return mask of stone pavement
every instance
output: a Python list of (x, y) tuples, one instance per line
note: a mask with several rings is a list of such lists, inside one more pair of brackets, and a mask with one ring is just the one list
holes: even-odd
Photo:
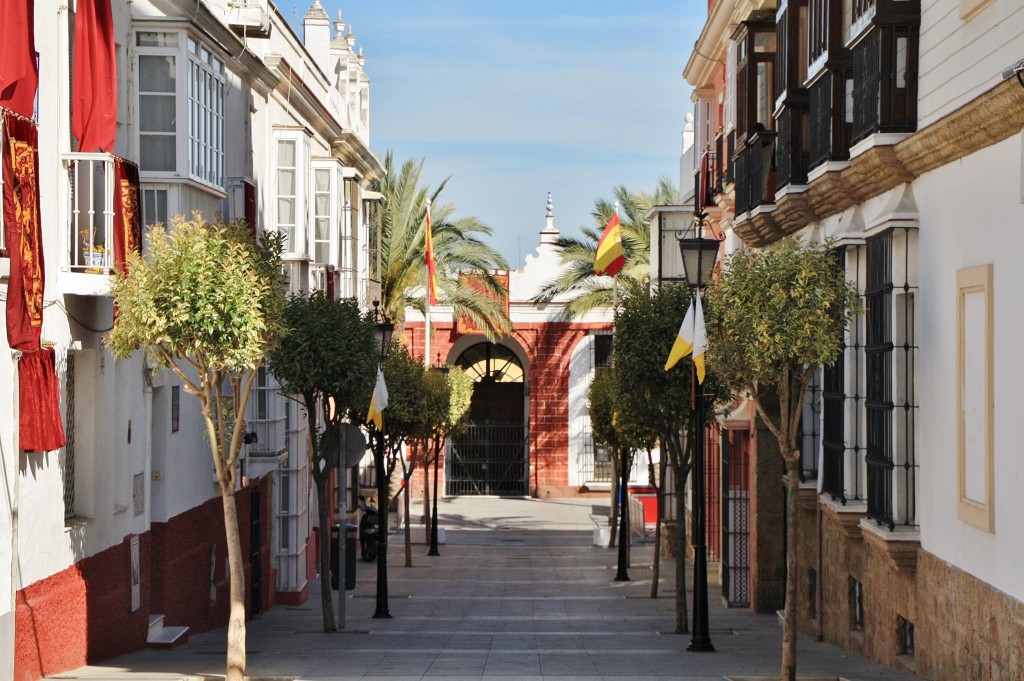
[[(733, 677), (778, 676), (782, 631), (775, 616), (722, 607), (715, 583), (710, 586), (710, 634), (716, 653), (686, 653), (689, 637), (673, 635), (673, 562), (663, 560), (659, 599), (649, 599), (653, 544), (634, 546), (629, 582), (614, 582), (616, 551), (592, 546), (594, 526), (607, 521), (594, 506), (604, 499), (533, 500), (529, 499), (461, 498), (442, 500), (439, 517), (448, 537), (439, 557), (428, 557), (423, 543), (413, 544), (413, 568), (405, 568), (402, 534), (392, 535), (389, 555), (390, 620), (375, 619), (375, 564), (359, 562), (357, 587), (347, 600), (347, 631), (335, 634), (322, 633), (318, 585), (310, 585), (311, 598), (300, 607), (277, 606), (247, 624), (248, 674), (255, 679), (299, 679), (306, 681), (358, 678), (384, 680), (500, 678), (513, 680), (631, 681), (673, 679), (707, 681)], [(52, 677), (93, 681), (188, 680), (224, 676), (225, 631), (221, 629), (192, 636), (188, 643), (173, 650), (146, 650)], [(857, 655), (801, 636), (798, 646), (799, 676), (830, 679), (908, 681), (916, 677), (872, 663)], [(413, 525), (414, 540), (422, 540), (423, 527)]]

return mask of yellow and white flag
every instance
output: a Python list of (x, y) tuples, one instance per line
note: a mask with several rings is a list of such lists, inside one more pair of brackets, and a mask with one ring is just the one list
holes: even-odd
[(705, 368), (706, 332), (701, 301), (698, 294), (691, 303), (683, 320), (664, 368), (667, 372), (683, 358), (692, 353), (699, 383), (703, 383), (705, 375)]
[(389, 399), (382, 369), (378, 368), (377, 381), (372, 395), (367, 418), (368, 421), (373, 423), (378, 431), (382, 431), (383, 423), (383, 411), (387, 408)]

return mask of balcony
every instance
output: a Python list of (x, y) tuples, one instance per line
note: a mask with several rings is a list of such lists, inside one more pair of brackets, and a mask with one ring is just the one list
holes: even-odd
[(114, 271), (114, 187), (115, 183), (114, 156), (110, 154), (84, 153), (67, 153), (62, 157), (68, 180), (68, 194), (66, 241), (63, 246), (58, 283), (61, 293), (83, 295), (110, 295), (110, 276)]
[(735, 209), (737, 216), (760, 206), (774, 205), (777, 176), (775, 164), (775, 150), (776, 136), (774, 132), (762, 130), (751, 137), (747, 143), (737, 150), (735, 158), (735, 182), (736, 190)]
[(228, 11), (227, 24), (237, 35), (250, 38), (267, 38), (271, 35), (272, 26), (269, 11), (268, 0), (236, 0), (228, 4)]

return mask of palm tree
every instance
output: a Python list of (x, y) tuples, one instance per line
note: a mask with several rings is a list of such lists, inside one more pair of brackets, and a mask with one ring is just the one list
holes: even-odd
[[(567, 319), (578, 317), (595, 308), (612, 304), (615, 298), (613, 277), (594, 275), (594, 262), (598, 242), (605, 226), (614, 213), (614, 204), (599, 198), (592, 212), (596, 227), (581, 227), (582, 238), (560, 237), (555, 243), (563, 268), (558, 276), (544, 285), (533, 302), (547, 303), (557, 298), (569, 298), (562, 315)], [(653, 194), (630, 192), (623, 184), (614, 188), (613, 193), (620, 206), (620, 221), (623, 247), (625, 254), (625, 266), (618, 276), (618, 287), (622, 293), (645, 293), (650, 277), (650, 228), (647, 214), (653, 206), (679, 204), (679, 193), (668, 177), (661, 177)]]
[(406, 160), (397, 171), (392, 153), (388, 151), (384, 163), (385, 172), (373, 188), (384, 196), (381, 218), (381, 304), (383, 312), (400, 328), (404, 321), (406, 308), (411, 307), (426, 313), (425, 221), (427, 200), (431, 202), (432, 239), (435, 256), (439, 298), (452, 307), (456, 317), (468, 318), (492, 340), (512, 330), (500, 301), (507, 293), (493, 271), (510, 268), (500, 253), (480, 238), (491, 236), (491, 229), (474, 217), (454, 217), (456, 207), (449, 203), (439, 203), (438, 198), (447, 183), (447, 179), (435, 190), (419, 185), (423, 161)]

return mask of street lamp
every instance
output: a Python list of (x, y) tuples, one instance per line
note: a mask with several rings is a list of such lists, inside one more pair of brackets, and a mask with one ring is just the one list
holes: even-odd
[[(383, 431), (378, 429), (374, 457), (378, 503), (378, 536), (379, 548), (377, 561), (376, 608), (373, 618), (392, 618), (388, 606), (387, 567), (388, 520), (387, 515), (388, 492), (386, 476), (385, 453), (385, 443)], [(376, 323), (375, 333), (379, 346), (379, 364), (381, 368), (389, 352), (394, 326), (379, 307), (380, 303), (376, 299), (373, 303), (373, 317)]]
[[(693, 489), (695, 501), (693, 505), (694, 527), (694, 581), (693, 636), (686, 650), (696, 652), (711, 652), (715, 650), (709, 635), (706, 534), (706, 509), (704, 469), (704, 393), (698, 394), (698, 384), (695, 367), (691, 364), (693, 373), (691, 381), (696, 415), (696, 433)], [(695, 238), (678, 238), (687, 283), (696, 290), (695, 295), (699, 296), (706, 285), (718, 257), (720, 241), (716, 239), (704, 239), (703, 234), (707, 214), (699, 209), (695, 212), (694, 226), (696, 234)]]
[[(439, 465), (440, 443), (439, 436), (435, 434), (434, 438), (433, 483), (432, 511), (431, 516), (430, 541), (430, 548), (427, 555), (432, 556), (439, 556), (438, 541), (438, 485)], [(435, 366), (436, 370), (447, 376), (449, 370), (449, 366)], [(438, 353), (438, 364), (440, 364), (440, 353)]]

